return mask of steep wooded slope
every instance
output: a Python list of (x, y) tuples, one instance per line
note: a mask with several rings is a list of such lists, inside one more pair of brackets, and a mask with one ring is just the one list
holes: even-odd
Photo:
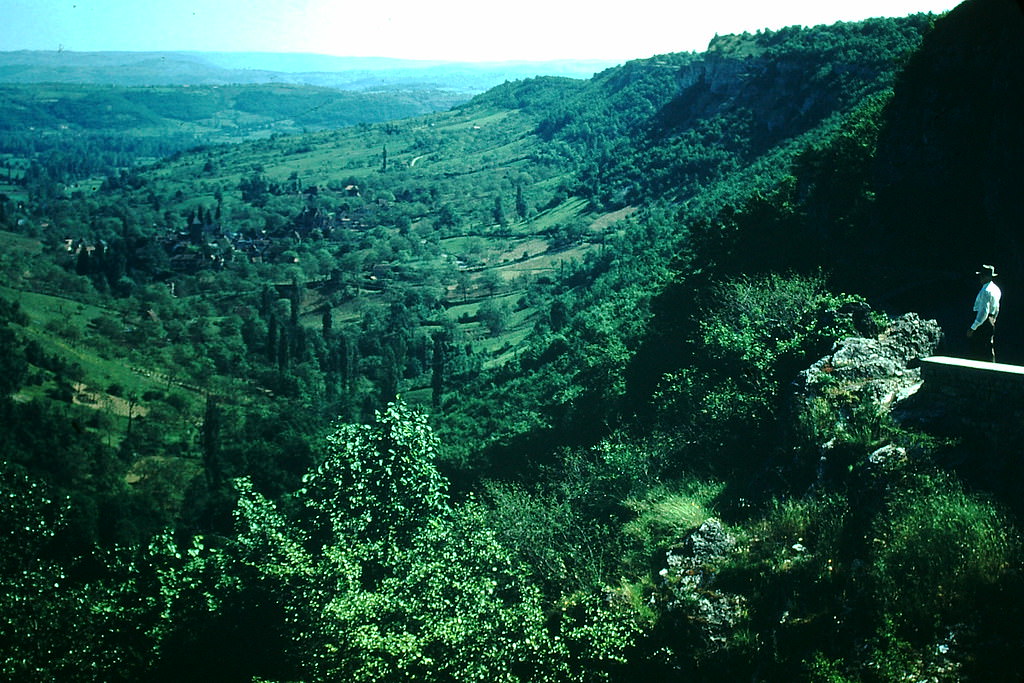
[[(912, 309), (939, 320), (945, 329), (958, 330), (966, 324), (975, 290), (973, 273), (981, 263), (994, 263), (1009, 287), (1024, 279), (1020, 225), (1024, 219), (1024, 197), (1016, 185), (1024, 170), (1020, 150), (1024, 145), (1019, 119), (1024, 89), (1020, 65), (1024, 60), (1024, 12), (1012, 0), (971, 0), (940, 19), (891, 86), (861, 100), (844, 119), (836, 120), (766, 175), (775, 181), (720, 211), (705, 212), (695, 223), (704, 254), (723, 272), (748, 273), (790, 269), (809, 271), (823, 267), (842, 290), (861, 292), (896, 311)], [(1024, 329), (1014, 316), (1006, 316), (1001, 331), (1006, 360), (1019, 362), (1023, 357), (1015, 351)], [(961, 333), (946, 335), (951, 353), (962, 350)]]

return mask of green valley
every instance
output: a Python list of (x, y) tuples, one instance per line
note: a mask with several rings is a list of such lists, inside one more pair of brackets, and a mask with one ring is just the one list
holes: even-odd
[[(448, 91), (348, 92), (302, 85), (126, 85), (2, 83), (0, 88), (0, 497), (7, 503), (0, 563), (0, 671), (9, 680), (492, 681), (1012, 681), (1023, 675), (1019, 422), (1009, 400), (959, 415), (921, 390), (919, 356), (960, 352), (973, 283), (961, 273), (995, 259), (1010, 293), (1023, 268), (1015, 256), (1020, 199), (1006, 189), (1022, 163), (1012, 114), (1019, 98), (967, 87), (1020, 51), (1014, 2), (969, 0), (951, 13), (715, 37), (706, 53), (667, 54), (606, 69), (587, 79), (547, 76), (508, 81), (468, 99)], [(1012, 362), (1021, 325), (1008, 316), (998, 348)], [(864, 350), (851, 368), (838, 361), (844, 345)], [(971, 238), (983, 221), (1000, 244)], [(1007, 84), (1021, 77), (999, 66)]]

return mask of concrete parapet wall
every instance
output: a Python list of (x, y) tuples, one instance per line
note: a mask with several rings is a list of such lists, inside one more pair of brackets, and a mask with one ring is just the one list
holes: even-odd
[(923, 388), (933, 396), (942, 396), (962, 404), (982, 404), (992, 407), (1016, 408), (1024, 403), (1024, 367), (1020, 366), (941, 356), (933, 356), (921, 359), (921, 377), (924, 383)]

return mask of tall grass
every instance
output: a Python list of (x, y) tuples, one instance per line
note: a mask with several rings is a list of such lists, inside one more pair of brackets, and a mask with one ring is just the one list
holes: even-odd
[(636, 518), (624, 526), (625, 533), (638, 539), (647, 548), (662, 548), (679, 540), (689, 531), (698, 527), (713, 516), (715, 500), (726, 486), (722, 483), (692, 480), (672, 486), (661, 486), (650, 491), (642, 498), (628, 500), (625, 504), (638, 514)]
[(896, 625), (917, 628), (926, 625), (936, 626), (975, 613), (984, 596), (1014, 568), (1021, 555), (1017, 534), (1001, 511), (989, 501), (967, 492), (950, 476), (934, 474), (920, 477), (915, 487), (896, 494), (875, 525), (876, 549), (872, 563), (872, 572), (883, 608)]

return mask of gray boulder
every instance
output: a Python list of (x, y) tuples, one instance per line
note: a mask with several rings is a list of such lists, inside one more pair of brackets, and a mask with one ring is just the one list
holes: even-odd
[(680, 611), (686, 613), (691, 623), (699, 627), (709, 641), (723, 643), (732, 629), (739, 623), (745, 613), (745, 602), (741, 596), (716, 590), (714, 584), (716, 573), (720, 566), (736, 548), (737, 541), (717, 519), (711, 518), (689, 534), (681, 543), (666, 554), (666, 567), (659, 572), (670, 597), (667, 606), (670, 611)]
[(921, 384), (920, 372), (917, 361), (923, 357), (933, 355), (942, 337), (942, 331), (935, 320), (922, 320), (916, 313), (908, 313), (892, 321), (888, 328), (875, 338), (853, 337), (838, 342), (831, 353), (801, 373), (795, 384), (797, 396), (806, 400), (822, 397), (827, 398), (842, 394), (868, 399), (880, 409), (885, 409), (915, 393)]

